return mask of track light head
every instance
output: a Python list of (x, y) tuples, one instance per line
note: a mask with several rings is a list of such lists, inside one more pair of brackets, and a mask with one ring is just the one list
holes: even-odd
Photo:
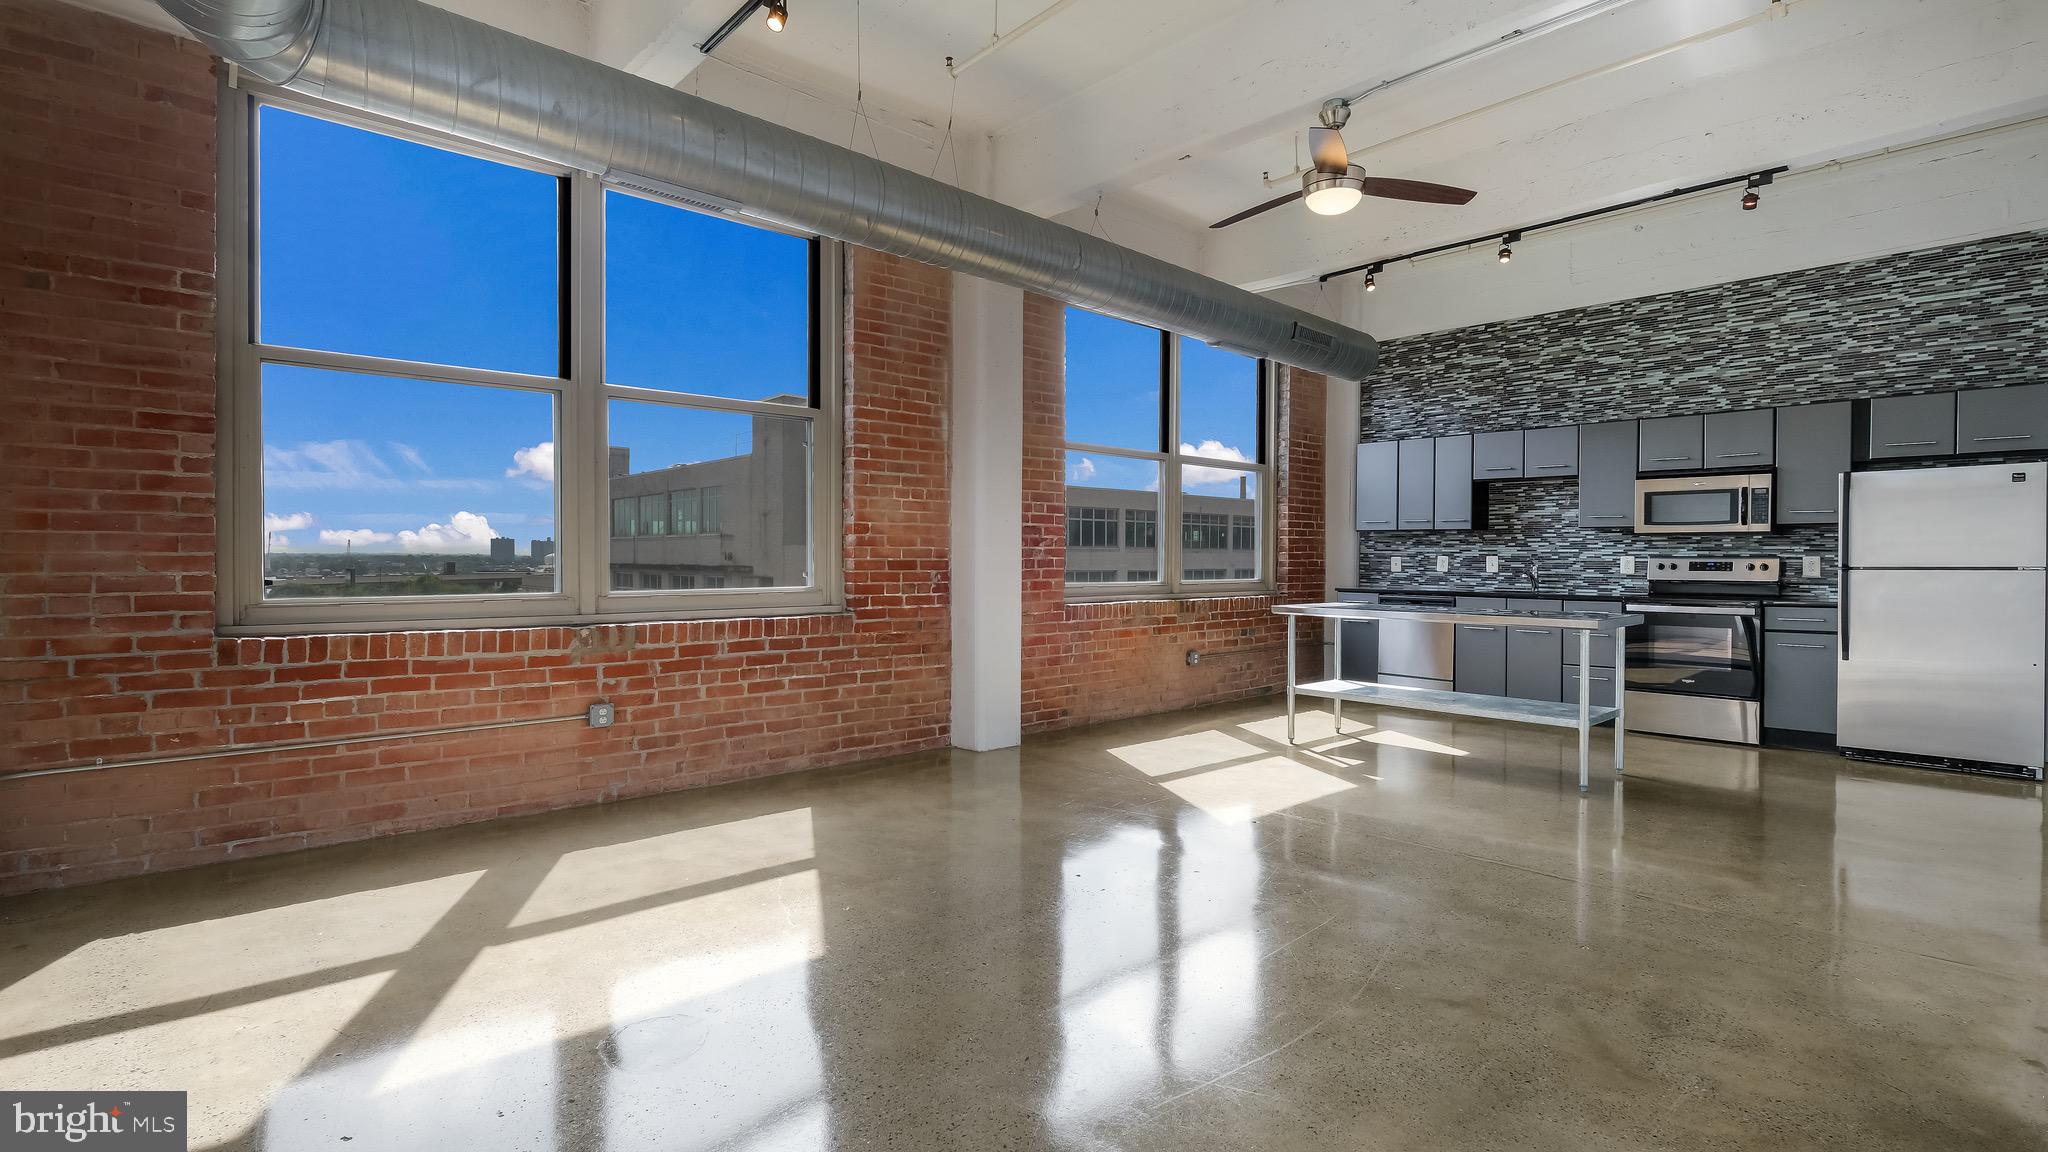
[(1369, 293), (1376, 290), (1376, 274), (1383, 267), (1377, 263), (1368, 268), (1363, 284), (1363, 290)]
[(770, 0), (766, 5), (766, 24), (771, 31), (780, 33), (785, 28), (788, 20), (788, 10), (785, 0)]
[(1740, 201), (1742, 211), (1754, 211), (1760, 204), (1759, 188), (1772, 183), (1772, 174), (1767, 172), (1752, 175), (1747, 179), (1745, 192)]
[(1497, 253), (1497, 259), (1500, 264), (1509, 264), (1513, 257), (1512, 245), (1522, 239), (1520, 232), (1514, 232), (1503, 236), (1501, 246)]

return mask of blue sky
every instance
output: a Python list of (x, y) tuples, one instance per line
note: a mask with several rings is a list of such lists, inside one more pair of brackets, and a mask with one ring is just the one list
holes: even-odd
[[(1067, 438), (1070, 442), (1159, 452), (1162, 446), (1160, 333), (1155, 329), (1069, 307), (1066, 312)], [(1219, 460), (1255, 460), (1257, 444), (1257, 361), (1183, 336), (1176, 336), (1181, 362), (1181, 451)], [(1071, 484), (1156, 491), (1160, 485), (1159, 464), (1101, 453), (1069, 452), (1066, 471)], [(1180, 479), (1183, 491), (1214, 495), (1235, 495), (1244, 471), (1189, 465)]]

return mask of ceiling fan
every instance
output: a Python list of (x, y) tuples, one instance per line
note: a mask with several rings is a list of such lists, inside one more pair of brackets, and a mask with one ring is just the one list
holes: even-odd
[(1349, 211), (1365, 196), (1438, 204), (1462, 205), (1474, 199), (1475, 191), (1440, 184), (1402, 179), (1367, 176), (1362, 168), (1351, 163), (1340, 133), (1352, 110), (1349, 101), (1339, 98), (1326, 101), (1319, 111), (1320, 126), (1309, 128), (1311, 164), (1302, 174), (1303, 188), (1228, 217), (1209, 226), (1213, 229), (1223, 228), (1301, 198), (1312, 212), (1322, 215), (1336, 215)]

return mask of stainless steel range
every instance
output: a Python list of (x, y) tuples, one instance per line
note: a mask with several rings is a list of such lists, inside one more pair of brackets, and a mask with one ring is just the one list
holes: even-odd
[(1760, 630), (1764, 602), (1780, 591), (1782, 572), (1778, 557), (1705, 558), (1662, 557), (1648, 560), (1649, 595), (1626, 609), (1644, 615), (1645, 625), (1629, 630), (1624, 664), (1629, 730), (1747, 744), (1759, 744), (1762, 683)]

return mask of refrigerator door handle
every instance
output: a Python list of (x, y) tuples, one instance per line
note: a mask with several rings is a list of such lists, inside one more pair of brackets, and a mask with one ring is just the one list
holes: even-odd
[(1839, 661), (1847, 663), (1850, 653), (1850, 568), (1846, 561), (1850, 527), (1849, 487), (1851, 474), (1845, 471), (1838, 475), (1838, 531), (1837, 554), (1838, 592), (1838, 631)]

